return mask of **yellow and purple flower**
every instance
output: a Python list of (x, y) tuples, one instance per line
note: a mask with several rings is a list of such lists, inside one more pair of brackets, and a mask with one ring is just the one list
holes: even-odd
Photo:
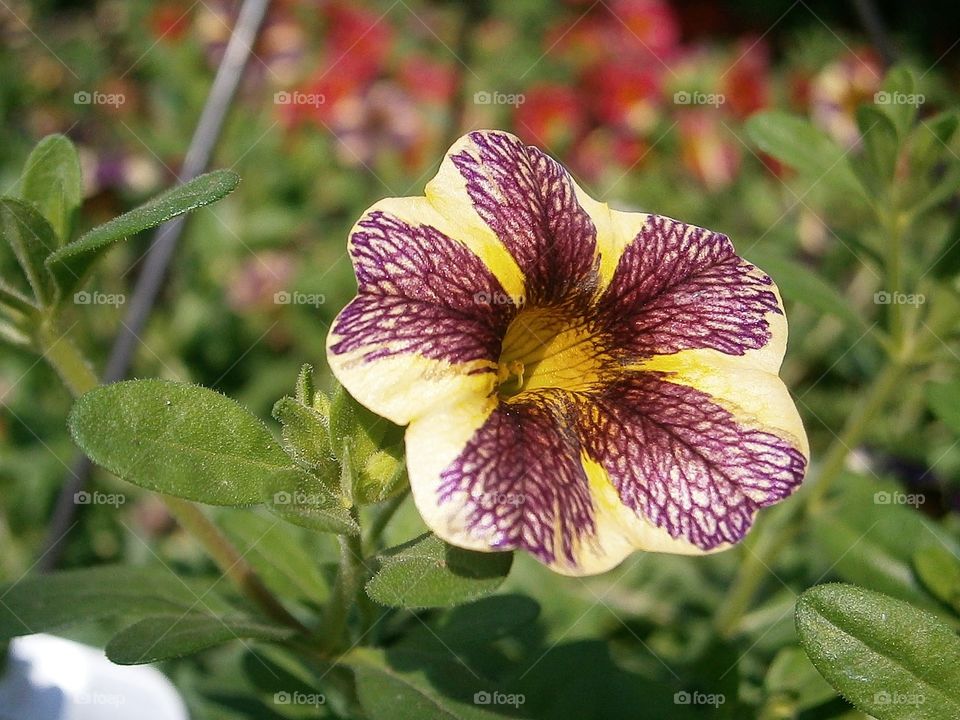
[(328, 338), (328, 359), (337, 378), (364, 406), (406, 428), (407, 465), (415, 504), (432, 531), (452, 544), (479, 551), (524, 549), (558, 572), (583, 576), (612, 568), (635, 549), (691, 554), (719, 550), (742, 539), (759, 509), (787, 497), (801, 482), (807, 463), (808, 443), (796, 409), (778, 374), (788, 331), (777, 289), (769, 276), (737, 256), (727, 236), (661, 216), (616, 211), (586, 195), (558, 162), (506, 132), (478, 130), (458, 140), (421, 197), (384, 199), (367, 210), (351, 232), (350, 249), (360, 293), (337, 317)]

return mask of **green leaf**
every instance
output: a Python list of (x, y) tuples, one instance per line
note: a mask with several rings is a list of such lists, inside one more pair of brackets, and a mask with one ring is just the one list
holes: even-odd
[(250, 505), (262, 502), (264, 488), (272, 479), (290, 476), (298, 472), (262, 422), (233, 400), (204, 387), (161, 380), (142, 380), (121, 382), (95, 389), (82, 396), (75, 404), (69, 418), (69, 427), (76, 442), (91, 459), (123, 479), (145, 488), (199, 502), (217, 505)]
[(960, 275), (960, 215), (950, 225), (948, 233), (941, 243), (930, 271), (932, 276), (941, 280), (948, 280)]
[(864, 146), (861, 155), (850, 158), (850, 164), (865, 190), (876, 198), (883, 200), (889, 197), (889, 190), (894, 177), (899, 151), (899, 143), (897, 129), (890, 118), (874, 106), (865, 105), (857, 108), (857, 120)]
[(76, 211), (82, 203), (82, 189), (81, 170), (78, 155), (71, 141), (63, 135), (50, 135), (40, 141), (28, 157), (21, 181), (21, 197), (36, 206), (40, 213), (49, 223), (61, 245), (68, 242)]
[[(491, 711), (498, 707), (491, 705), (489, 710), (475, 702), (477, 693), (489, 692), (489, 688), (474, 677), (453, 658), (433, 656), (411, 651), (383, 651), (364, 648), (351, 651), (343, 661), (354, 669), (358, 697), (365, 713), (373, 720), (481, 720), (490, 720), (504, 716)], [(518, 698), (516, 705), (523, 705)]]
[(875, 94), (874, 99), (877, 108), (889, 118), (901, 139), (905, 138), (910, 130), (916, 117), (919, 105), (923, 103), (923, 96), (916, 92), (916, 83), (913, 73), (906, 67), (898, 64), (887, 73), (880, 90)]
[(960, 561), (950, 552), (941, 546), (930, 546), (917, 551), (913, 558), (913, 567), (924, 586), (939, 600), (951, 607), (960, 615)]
[(313, 376), (313, 367), (308, 364), (303, 364), (300, 369), (296, 383), (295, 396), (297, 401), (307, 406), (313, 406), (315, 394), (316, 393)]
[(170, 189), (145, 204), (87, 232), (77, 240), (62, 247), (46, 260), (65, 296), (72, 291), (101, 252), (111, 244), (149, 228), (157, 226), (175, 217), (220, 200), (235, 189), (239, 182), (239, 176), (230, 171), (218, 170), (198, 177), (180, 186)]
[(105, 647), (107, 657), (116, 664), (131, 665), (150, 663), (193, 654), (205, 649), (237, 639), (250, 639), (277, 642), (292, 637), (294, 630), (268, 625), (244, 618), (222, 617), (192, 613), (193, 614), (165, 615), (145, 618), (115, 635)]
[(338, 534), (355, 535), (359, 533), (360, 529), (342, 498), (331, 489), (328, 484), (307, 471), (298, 468), (294, 471), (273, 476), (267, 481), (265, 499), (267, 508), (273, 513), (287, 522), (320, 532), (328, 532)]
[(775, 696), (786, 696), (794, 710), (805, 710), (817, 706), (834, 698), (835, 693), (831, 686), (827, 684), (811, 663), (804, 651), (800, 647), (790, 646), (782, 649), (776, 656), (770, 666), (764, 681), (764, 687), (768, 694)]
[(957, 545), (938, 526), (915, 509), (925, 502), (925, 496), (914, 493), (906, 493), (893, 484), (878, 484), (875, 478), (866, 478), (848, 474), (843, 477), (843, 491), (830, 507), (812, 517), (809, 531), (816, 545), (815, 559), (823, 564), (823, 569), (848, 582), (864, 585), (936, 612), (940, 609), (918, 583), (912, 568), (913, 553), (937, 538), (951, 548)]
[(960, 381), (940, 383), (928, 383), (925, 388), (927, 404), (934, 414), (940, 420), (956, 433), (960, 434)]
[(223, 611), (230, 607), (212, 590), (218, 579), (203, 580), (178, 577), (168, 568), (119, 566), (108, 566), (88, 569), (65, 571), (39, 576), (30, 576), (0, 588), (0, 642), (20, 635), (44, 632), (95, 619), (162, 613), (185, 613), (191, 610)]
[(498, 595), (481, 599), (471, 603), (455, 607), (444, 613), (436, 628), (436, 634), (443, 643), (452, 647), (468, 646), (478, 644), (489, 644), (500, 638), (509, 636), (520, 628), (528, 627), (536, 621), (540, 611), (538, 603), (530, 598), (522, 595)]
[(217, 514), (217, 522), (242, 555), (255, 569), (266, 585), (282, 597), (317, 603), (324, 601), (329, 595), (330, 587), (320, 568), (319, 559), (310, 542), (304, 542), (307, 531), (279, 521), (272, 516), (264, 517), (250, 510), (228, 509)]
[(34, 304), (33, 300), (25, 295), (15, 288), (9, 285), (0, 277), (0, 304), (6, 305), (21, 313), (31, 313), (39, 308)]
[(861, 333), (866, 329), (862, 320), (852, 309), (848, 301), (816, 273), (800, 263), (778, 253), (753, 250), (749, 252), (749, 259), (771, 276), (785, 299), (807, 305), (825, 314), (833, 315)]
[(860, 187), (846, 164), (841, 161), (845, 153), (827, 134), (817, 128), (805, 118), (778, 110), (772, 110), (754, 114), (747, 121), (745, 127), (748, 136), (757, 147), (816, 182), (828, 175), (833, 175), (842, 187), (856, 191)]
[(902, 720), (921, 718), (928, 720), (954, 720), (960, 716), (960, 640), (951, 628), (931, 614), (879, 593), (849, 585), (827, 584), (806, 590), (797, 601), (796, 622), (801, 644), (818, 670), (836, 689), (861, 710), (881, 720)]
[(42, 305), (52, 304), (56, 294), (56, 289), (52, 277), (44, 265), (45, 260), (52, 251), (56, 250), (57, 244), (53, 231), (49, 224), (34, 207), (25, 202), (10, 198), (0, 198), (0, 234), (10, 246), (26, 276), (38, 302)]
[(404, 544), (387, 550), (379, 558), (382, 566), (365, 588), (371, 598), (386, 606), (415, 608), (422, 607), (445, 607), (473, 601), (491, 594), (500, 586), (509, 573), (512, 563), (512, 552), (484, 553), (466, 550), (449, 545), (434, 535), (427, 533)]
[(373, 413), (356, 401), (342, 386), (338, 386), (330, 400), (329, 423), (332, 448), (340, 450), (340, 460), (346, 471), (344, 475), (350, 482), (349, 492), (354, 503), (360, 505), (382, 502), (401, 490), (406, 483), (405, 466), (403, 462), (403, 428)]
[(915, 174), (919, 176), (927, 173), (939, 162), (943, 160), (945, 152), (949, 151), (949, 144), (960, 123), (960, 117), (957, 110), (947, 110), (928, 119), (922, 119), (911, 135), (909, 156)]
[(329, 420), (314, 409), (291, 397), (283, 397), (273, 407), (273, 417), (282, 424), (282, 446), (296, 463), (312, 471), (317, 471), (321, 478), (333, 489), (338, 483), (339, 468), (330, 446), (328, 427)]

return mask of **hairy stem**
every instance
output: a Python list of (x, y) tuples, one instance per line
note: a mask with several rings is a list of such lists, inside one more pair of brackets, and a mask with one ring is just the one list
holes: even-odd
[[(361, 537), (357, 535), (339, 535), (338, 539), (340, 548), (340, 559), (337, 576), (332, 594), (322, 617), (323, 627), (321, 634), (321, 646), (330, 652), (338, 652), (345, 648), (347, 639), (347, 629), (350, 611), (353, 606), (362, 587), (366, 574)], [(357, 510), (353, 508), (352, 512), (355, 521), (359, 521)]]

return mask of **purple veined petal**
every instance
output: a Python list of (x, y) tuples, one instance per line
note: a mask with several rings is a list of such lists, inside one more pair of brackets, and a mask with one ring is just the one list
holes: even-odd
[(712, 349), (730, 355), (742, 355), (765, 348), (775, 336), (778, 343), (764, 362), (771, 370), (779, 367), (785, 345), (786, 329), (779, 297), (771, 279), (754, 266), (739, 258), (725, 235), (682, 223), (663, 216), (649, 215), (641, 231), (624, 250), (610, 284), (599, 300), (597, 312), (628, 356), (638, 359), (693, 349)]
[[(750, 527), (757, 510), (790, 496), (802, 481), (807, 463), (804, 440), (747, 426), (706, 392), (670, 381), (670, 374), (654, 372), (631, 372), (590, 398), (591, 412), (581, 414), (580, 435), (587, 455), (603, 468), (622, 502), (644, 520), (706, 552), (741, 540)], [(774, 376), (769, 376), (770, 382), (783, 384)]]
[(373, 211), (359, 222), (351, 238), (351, 251), (359, 286), (359, 295), (337, 317), (331, 330), (335, 340), (329, 347), (334, 356), (360, 351), (364, 360), (370, 360), (399, 354), (414, 353), (427, 358), (456, 363), (483, 360), (496, 364), (501, 339), (515, 309), (499, 282), (479, 258), (467, 248), (429, 226), (412, 225), (381, 211)]
[(499, 403), (465, 446), (457, 459), (441, 473), (434, 501), (442, 507), (449, 503), (465, 508), (465, 533), (487, 538), (491, 550), (524, 549), (546, 564), (576, 565), (580, 544), (596, 533), (596, 518), (588, 480), (580, 460), (580, 445), (567, 415), (573, 409), (566, 404), (565, 394), (536, 392), (519, 402)]
[(596, 229), (590, 216), (579, 203), (573, 180), (562, 166), (537, 148), (524, 145), (518, 138), (507, 133), (491, 131), (477, 131), (471, 133), (451, 149), (448, 157), (463, 178), (469, 199), (478, 215), (493, 231), (516, 261), (525, 276), (525, 294), (528, 302), (535, 304), (558, 304), (576, 298), (584, 302), (591, 300), (599, 281)]

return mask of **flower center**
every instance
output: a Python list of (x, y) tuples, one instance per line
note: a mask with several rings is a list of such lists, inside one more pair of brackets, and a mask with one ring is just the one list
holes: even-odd
[(596, 333), (591, 332), (583, 318), (566, 315), (554, 308), (529, 308), (521, 311), (510, 324), (504, 337), (498, 367), (498, 394), (505, 399), (532, 390), (554, 388), (574, 391), (587, 389), (601, 379), (601, 374), (611, 360)]

